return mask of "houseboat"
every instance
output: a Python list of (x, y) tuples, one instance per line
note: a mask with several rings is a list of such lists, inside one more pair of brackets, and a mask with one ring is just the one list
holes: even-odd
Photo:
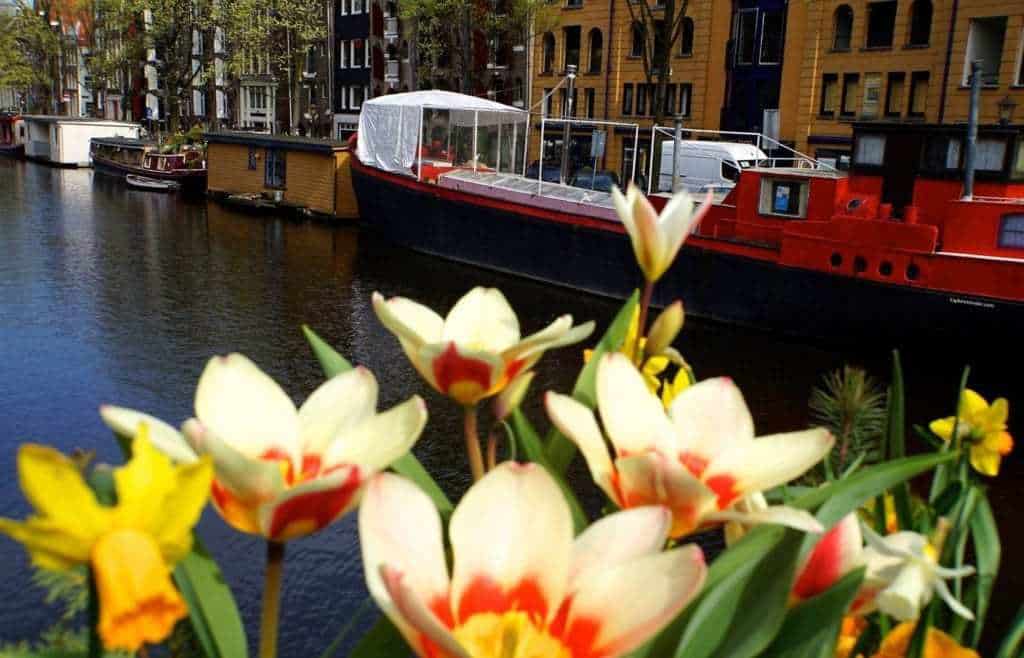
[[(1006, 336), (1024, 327), (1024, 126), (980, 126), (972, 197), (965, 197), (966, 126), (856, 124), (852, 169), (842, 173), (804, 158), (787, 165), (769, 161), (741, 170), (733, 188), (719, 195), (655, 291), (657, 305), (683, 298), (691, 314), (800, 335), (845, 341), (873, 340), (898, 345), (938, 335)], [(379, 97), (364, 103), (351, 171), (360, 213), (368, 225), (396, 243), (436, 255), (603, 295), (625, 297), (641, 283), (626, 233), (615, 214), (609, 194), (524, 177), (529, 115), (518, 109), (446, 92), (416, 92)], [(669, 195), (651, 194), (652, 204), (662, 207)]]
[(20, 157), (24, 155), (24, 147), (26, 135), (26, 130), (24, 122), (21, 116), (16, 113), (9, 113), (5, 112), (0, 114), (0, 155), (4, 155), (12, 157)]
[(349, 219), (359, 217), (350, 178), (349, 149), (347, 143), (303, 137), (284, 136), (242, 131), (223, 131), (205, 134), (209, 172), (208, 194), (219, 201), (253, 210), (270, 210), (292, 212), (301, 215)]
[(180, 189), (187, 192), (202, 192), (206, 190), (207, 175), (206, 160), (203, 152), (200, 148), (186, 147), (176, 153), (161, 153), (155, 142), (121, 137), (103, 137), (91, 139), (91, 156), (94, 168), (98, 171), (124, 177), (128, 175), (144, 179), (175, 183), (175, 186), (158, 186), (151, 189)]
[(26, 115), (24, 119), (27, 130), (25, 146), (25, 156), (29, 159), (58, 166), (73, 167), (91, 167), (90, 152), (90, 140), (95, 137), (114, 137), (139, 138), (141, 128), (139, 124), (118, 121), (84, 118), (42, 115)]

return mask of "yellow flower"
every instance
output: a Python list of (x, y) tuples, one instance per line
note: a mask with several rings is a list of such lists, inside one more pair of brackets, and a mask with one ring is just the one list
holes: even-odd
[(861, 617), (850, 615), (843, 618), (835, 652), (835, 658), (851, 658), (851, 654), (858, 640), (860, 635), (867, 626), (867, 622)]
[(171, 567), (192, 549), (192, 531), (208, 498), (212, 477), (212, 466), (208, 458), (183, 466), (175, 466), (149, 442), (147, 425), (142, 425), (132, 444), (133, 455), (129, 463), (113, 471), (118, 503), (110, 508), (100, 504), (73, 461), (52, 448), (28, 443), (19, 450), (18, 465), (21, 488), (37, 513), (22, 522), (0, 518), (0, 531), (23, 544), (37, 567), (60, 571), (84, 564), (92, 566), (100, 604), (99, 634), (106, 648), (136, 652), (144, 643), (158, 642), (167, 637), (176, 622), (187, 615), (187, 607), (170, 581)]
[[(923, 653), (923, 658), (980, 658), (978, 653), (962, 646), (949, 635), (931, 626), (927, 632), (927, 636)], [(873, 658), (905, 658), (915, 626), (915, 622), (908, 621), (900, 624), (885, 637), (878, 651)]]
[(1007, 432), (1008, 404), (1006, 398), (998, 398), (991, 405), (980, 395), (971, 389), (965, 389), (961, 398), (957, 417), (949, 417), (932, 421), (929, 426), (932, 432), (945, 441), (950, 441), (956, 428), (957, 439), (966, 439), (970, 445), (970, 458), (972, 466), (982, 475), (993, 476), (998, 474), (1001, 458), (1009, 454), (1013, 447), (1012, 436)]

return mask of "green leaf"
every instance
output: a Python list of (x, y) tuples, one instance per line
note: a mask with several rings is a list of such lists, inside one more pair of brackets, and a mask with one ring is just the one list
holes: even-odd
[(345, 640), (359, 621), (363, 618), (365, 614), (375, 607), (373, 599), (368, 595), (360, 604), (355, 613), (351, 615), (343, 625), (334, 639), (321, 655), (320, 658), (333, 658)]
[(993, 587), (995, 583), (1001, 560), (1001, 545), (997, 525), (987, 496), (983, 492), (978, 501), (975, 511), (970, 520), (970, 532), (972, 538), (977, 572), (976, 576), (977, 598), (975, 609), (975, 620), (970, 639), (971, 646), (978, 646), (986, 617)]
[(390, 468), (397, 473), (411, 480), (425, 492), (431, 499), (443, 518), (447, 519), (451, 514), (454, 508), (451, 502), (432, 477), (410, 451), (392, 463)]
[[(888, 399), (888, 417), (887, 442), (888, 456), (890, 460), (906, 457), (905, 436), (905, 395), (903, 378), (900, 360), (898, 351), (893, 350), (892, 379)], [(910, 504), (910, 493), (908, 483), (904, 481), (892, 487), (894, 503), (899, 529), (913, 529), (913, 517)]]
[(925, 609), (919, 618), (916, 624), (907, 649), (906, 658), (922, 658), (924, 655), (924, 650), (926, 645), (928, 628), (933, 625), (933, 620), (936, 608), (938, 604), (938, 599), (934, 599)]
[[(453, 505), (438, 485), (414, 455), (410, 451), (391, 464), (391, 469), (416, 483), (432, 500), (445, 520), (453, 512)], [(331, 378), (352, 368), (350, 363), (305, 324), (302, 329), (327, 378)]]
[[(938, 496), (947, 487), (951, 476), (949, 464), (943, 464), (937, 468), (933, 478), (929, 496), (929, 502), (934, 502)], [(954, 424), (952, 436), (956, 437), (958, 428), (957, 427), (960, 409), (960, 403), (963, 397), (963, 392), (966, 388), (970, 372), (970, 367), (968, 366), (963, 369), (957, 393), (956, 401), (954, 405), (954, 416), (957, 420)], [(941, 451), (946, 452), (953, 450), (954, 439), (952, 439), (948, 442), (944, 442)]]
[(190, 619), (195, 634), (207, 658), (244, 658), (248, 652), (244, 628), (233, 596), (223, 577), (218, 565), (205, 549), (197, 536), (194, 540), (193, 550), (175, 567), (173, 575), (176, 584), (188, 606)]
[(550, 464), (540, 439), (532, 425), (521, 410), (517, 409), (511, 416), (511, 426), (516, 439), (517, 446), (527, 460), (541, 465), (549, 472), (562, 491), (564, 497), (569, 506), (572, 515), (575, 533), (578, 534), (587, 527), (589, 521), (573, 491), (566, 481), (563, 475), (555, 470)]
[(97, 500), (100, 504), (108, 507), (116, 505), (117, 499), (116, 487), (113, 475), (113, 468), (107, 464), (98, 464), (88, 474), (87, 481), (96, 496)]
[[(639, 291), (635, 291), (621, 308), (594, 349), (589, 360), (583, 367), (577, 379), (572, 394), (575, 399), (592, 409), (596, 406), (596, 378), (597, 368), (602, 356), (607, 353), (618, 351), (622, 346), (632, 321), (634, 310), (639, 300)], [(549, 464), (556, 473), (564, 473), (576, 453), (576, 445), (555, 429), (548, 436), (546, 447)]]
[(408, 658), (412, 653), (398, 629), (393, 625), (387, 617), (382, 615), (370, 629), (359, 641), (350, 653), (348, 658)]
[(847, 574), (826, 591), (799, 604), (790, 610), (782, 627), (769, 649), (763, 654), (763, 658), (831, 658), (834, 654), (844, 615), (856, 596), (864, 577), (865, 569), (861, 568)]
[(302, 330), (325, 374), (329, 378), (352, 369), (351, 363), (344, 358), (325, 341), (318, 336), (308, 325), (303, 325)]
[(963, 492), (963, 485), (958, 481), (952, 481), (931, 505), (936, 516), (946, 516), (950, 514), (955, 506), (958, 502)]
[(1020, 658), (1024, 650), (1024, 606), (1022, 606), (1013, 624), (1004, 639), (995, 658)]
[(746, 587), (757, 565), (757, 561), (752, 561), (728, 574), (722, 582), (700, 599), (694, 609), (674, 655), (678, 658), (709, 658), (725, 638), (735, 617), (740, 611), (741, 601)]

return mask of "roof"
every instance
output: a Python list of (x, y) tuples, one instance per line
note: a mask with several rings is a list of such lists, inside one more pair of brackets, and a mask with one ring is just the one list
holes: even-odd
[(128, 138), (124, 137), (92, 137), (91, 141), (97, 143), (125, 148), (136, 148), (140, 149), (157, 146), (156, 142), (152, 141)]
[(447, 91), (435, 90), (420, 91), (383, 95), (364, 102), (363, 107), (401, 106), (412, 107), (426, 107), (444, 109), (489, 112), (500, 112), (527, 115), (526, 111), (518, 108), (482, 98)]
[(139, 123), (109, 120), (89, 117), (77, 117), (53, 115), (24, 115), (22, 118), (27, 121), (31, 121), (43, 123), (64, 123), (75, 124), (86, 123), (99, 125), (141, 127)]
[(303, 151), (329, 153), (341, 150), (345, 150), (349, 147), (345, 142), (297, 136), (279, 135), (241, 131), (220, 131), (216, 132), (203, 133), (203, 139), (212, 144), (232, 144), (250, 146), (261, 146), (296, 151)]

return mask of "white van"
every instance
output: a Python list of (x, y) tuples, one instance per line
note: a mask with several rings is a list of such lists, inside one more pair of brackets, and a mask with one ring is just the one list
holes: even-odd
[[(738, 179), (741, 170), (757, 166), (759, 162), (767, 160), (768, 156), (756, 146), (744, 143), (688, 140), (683, 140), (677, 159), (678, 172), (681, 186), (691, 192), (713, 191), (732, 188)], [(661, 144), (661, 166), (656, 191), (670, 192), (672, 188), (672, 157), (674, 150), (674, 141), (668, 140)]]

